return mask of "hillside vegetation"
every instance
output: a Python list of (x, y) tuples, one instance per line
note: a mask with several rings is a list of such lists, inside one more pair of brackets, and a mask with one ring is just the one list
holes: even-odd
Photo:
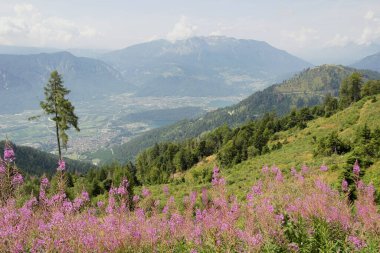
[[(364, 164), (368, 157), (358, 151), (363, 147), (359, 135), (366, 125), (373, 132), (380, 126), (380, 94), (374, 98), (368, 97), (363, 99), (349, 107), (329, 117), (320, 117), (307, 123), (307, 127), (302, 129), (296, 127), (276, 133), (276, 137), (269, 142), (269, 146), (275, 146), (278, 142), (282, 143), (281, 148), (276, 148), (267, 153), (253, 157), (239, 163), (226, 166), (221, 166), (222, 172), (226, 179), (228, 189), (243, 199), (249, 188), (258, 179), (263, 166), (275, 166), (282, 169), (285, 175), (289, 175), (292, 167), (299, 169), (303, 166), (309, 167), (311, 171), (318, 171), (320, 166), (324, 164), (330, 166), (326, 175), (326, 180), (338, 187), (345, 176), (346, 169), (351, 169), (356, 159), (363, 162), (362, 171), (362, 176), (366, 183), (372, 182), (378, 191), (380, 191), (380, 169), (379, 154), (371, 159), (371, 163), (366, 163), (367, 168)], [(177, 173), (169, 184), (172, 191), (179, 199), (183, 197), (183, 193), (209, 186), (213, 167), (220, 164), (215, 154), (204, 159), (184, 173)], [(349, 143), (352, 148), (347, 152), (341, 154), (333, 153), (329, 155), (317, 153), (319, 141), (335, 132), (338, 134), (338, 138), (345, 143)], [(151, 185), (152, 193), (162, 197), (162, 186)]]
[[(379, 140), (376, 129), (380, 120), (380, 94), (375, 97), (366, 97), (347, 108), (327, 118), (322, 117), (308, 122), (305, 128), (295, 127), (278, 133), (277, 140), (286, 141), (281, 148), (230, 167), (224, 167), (221, 174), (219, 168), (215, 166), (215, 157), (209, 157), (185, 173), (177, 176), (171, 184), (151, 186), (133, 190), (133, 179), (127, 180), (131, 175), (120, 169), (99, 172), (92, 171), (90, 179), (102, 174), (102, 178), (119, 177), (119, 184), (108, 183), (108, 190), (104, 192), (106, 199), (92, 198), (87, 189), (78, 189), (86, 183), (79, 177), (72, 178), (70, 173), (58, 171), (51, 181), (45, 177), (41, 178), (36, 198), (24, 193), (23, 177), (14, 169), (14, 155), (9, 148), (1, 162), (0, 185), (0, 207), (3, 214), (0, 218), (6, 232), (0, 244), (0, 251), (10, 251), (77, 252), (88, 251), (137, 252), (237, 252), (378, 252), (380, 248), (379, 233), (380, 217), (374, 196), (375, 190), (372, 184), (364, 184), (361, 179), (374, 182), (379, 187), (378, 177), (371, 178), (380, 171), (378, 159), (368, 168), (360, 167), (358, 163), (348, 167), (347, 161), (357, 148)], [(340, 133), (337, 139), (350, 145), (353, 150), (344, 154), (323, 155), (315, 154), (315, 144), (336, 130)], [(77, 188), (72, 197), (65, 192), (70, 186), (67, 180)], [(277, 164), (270, 167), (265, 164)]]
[[(58, 166), (58, 156), (38, 150), (34, 148), (23, 146), (19, 146), (13, 145), (14, 149), (17, 154), (17, 166), (23, 173), (32, 175), (36, 176), (40, 176), (43, 174), (50, 175), (50, 176), (54, 174)], [(71, 172), (85, 173), (94, 167), (92, 164), (84, 162), (69, 159), (65, 159), (67, 163), (68, 167)], [(0, 153), (4, 153), (4, 141), (0, 141)]]
[(25, 162), (21, 150), (6, 141), (0, 163), (0, 220), (5, 232), (0, 245), (0, 251), (75, 252), (87, 251), (144, 252), (158, 251), (169, 252), (378, 252), (380, 248), (379, 234), (380, 228), (380, 218), (378, 207), (380, 145), (380, 80), (364, 81), (360, 73), (355, 72), (342, 80), (338, 98), (328, 94), (320, 105), (293, 110), (288, 114), (280, 116), (270, 113), (234, 128), (224, 125), (194, 138), (179, 142), (159, 143), (139, 154), (135, 166), (132, 162), (123, 166), (115, 164), (92, 170), (84, 174), (67, 172), (65, 163), (61, 160), (55, 174), (50, 177), (23, 176), (16, 164)]
[[(290, 112), (292, 108), (298, 108), (316, 105), (322, 103), (327, 94), (337, 95), (342, 80), (357, 70), (348, 67), (331, 65), (323, 65), (323, 66), (307, 69), (296, 75), (292, 78), (280, 84), (274, 85), (262, 91), (257, 92), (235, 105), (219, 109), (192, 120), (184, 120), (169, 126), (152, 130), (145, 133), (120, 146), (114, 146), (111, 150), (100, 150), (90, 155), (93, 158), (99, 158), (104, 162), (109, 162), (113, 161), (126, 162), (134, 159), (139, 152), (159, 142), (172, 141), (179, 141), (184, 139), (198, 136), (204, 132), (212, 130), (225, 124), (231, 127), (237, 126), (243, 123), (261, 116), (267, 112), (274, 112), (278, 115), (282, 115)], [(363, 70), (359, 71), (363, 76), (364, 80), (375, 79), (380, 79), (380, 74), (376, 72)]]

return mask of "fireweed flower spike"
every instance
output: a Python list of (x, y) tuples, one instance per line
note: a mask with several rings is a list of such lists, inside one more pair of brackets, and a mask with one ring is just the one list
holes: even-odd
[[(305, 174), (294, 171), (296, 177), (282, 177), (280, 169), (275, 169), (256, 181), (247, 195), (247, 201), (240, 201), (236, 196), (230, 195), (218, 168), (213, 171), (213, 186), (209, 189), (203, 188), (201, 197), (203, 204), (197, 205), (198, 192), (193, 192), (186, 196), (185, 205), (177, 204), (172, 196), (162, 208), (159, 201), (146, 187), (142, 188), (142, 200), (137, 194), (133, 198), (133, 205), (128, 209), (129, 198), (133, 192), (128, 181), (123, 180), (118, 187), (111, 187), (102, 200), (90, 199), (90, 194), (84, 191), (70, 200), (63, 191), (57, 193), (47, 194), (45, 190), (50, 185), (46, 177), (41, 179), (39, 198), (32, 197), (21, 204), (23, 196), (11, 193), (9, 199), (1, 195), (0, 204), (0, 252), (153, 252), (158, 251), (169, 252), (175, 250), (187, 252), (223, 252), (227, 249), (232, 252), (264, 252), (268, 245), (278, 247), (291, 252), (303, 252), (312, 247), (326, 249), (326, 242), (334, 247), (331, 251), (336, 252), (370, 251), (377, 252), (379, 248), (380, 214), (374, 198), (375, 189), (373, 185), (367, 185), (362, 181), (357, 180), (357, 199), (352, 203), (343, 198), (348, 190), (348, 182), (342, 181), (342, 192), (334, 188), (313, 170)], [(16, 186), (23, 182), (22, 177), (15, 168), (8, 184), (4, 184), (6, 177), (0, 173), (0, 194), (6, 190), (16, 191)], [(295, 242), (287, 236), (289, 223), (294, 223), (292, 230), (296, 233), (307, 233), (305, 240)], [(330, 236), (320, 244), (318, 239), (321, 235), (317, 227), (323, 224), (323, 233), (328, 232)], [(299, 176), (305, 179), (305, 183), (299, 183)], [(337, 239), (342, 243), (336, 244)]]
[(343, 180), (342, 181), (341, 188), (343, 192), (347, 192), (348, 190), (348, 183), (345, 179)]
[(328, 171), (328, 167), (324, 165), (323, 164), (320, 168), (320, 172), (321, 171), (325, 172)]
[(12, 179), (12, 184), (16, 186), (18, 186), (22, 184), (23, 184), (24, 180), (22, 175), (18, 173), (14, 175)]
[(358, 177), (360, 173), (360, 167), (357, 159), (353, 167), (353, 171), (354, 175)]
[(11, 145), (7, 142), (5, 145), (4, 154), (4, 158), (5, 162), (13, 162), (15, 159), (15, 154), (13, 149)]
[(49, 182), (48, 178), (45, 177), (41, 179), (41, 186), (44, 188), (48, 188), (49, 186)]
[(59, 171), (65, 171), (66, 167), (65, 161), (63, 159), (58, 161), (58, 165), (59, 165), (57, 169)]

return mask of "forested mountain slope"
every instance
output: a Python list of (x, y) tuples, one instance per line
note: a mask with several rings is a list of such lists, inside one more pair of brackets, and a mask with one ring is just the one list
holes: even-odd
[[(192, 120), (185, 120), (163, 128), (160, 128), (149, 131), (135, 138), (123, 145), (113, 147), (112, 150), (100, 150), (90, 155), (91, 157), (100, 158), (103, 162), (118, 161), (125, 162), (133, 158), (142, 150), (158, 142), (169, 141), (176, 141), (197, 136), (206, 131), (211, 130), (224, 124), (231, 126), (236, 126), (254, 118), (258, 117), (267, 112), (274, 112), (281, 116), (290, 111), (293, 107), (297, 108), (316, 105), (322, 102), (324, 98), (327, 94), (337, 95), (342, 80), (357, 70), (353, 68), (333, 65), (323, 65), (321, 66), (307, 69), (288, 80), (255, 93), (237, 104), (232, 106), (219, 109)], [(365, 79), (380, 79), (380, 74), (374, 71), (360, 70)]]
[[(43, 174), (52, 175), (55, 173), (58, 166), (58, 156), (38, 150), (34, 148), (23, 146), (12, 145), (14, 149), (16, 156), (16, 162), (17, 166), (22, 172), (27, 174), (39, 176)], [(66, 166), (70, 172), (77, 172), (84, 173), (94, 167), (92, 164), (73, 160), (65, 158)], [(3, 154), (5, 141), (0, 141), (0, 154)]]

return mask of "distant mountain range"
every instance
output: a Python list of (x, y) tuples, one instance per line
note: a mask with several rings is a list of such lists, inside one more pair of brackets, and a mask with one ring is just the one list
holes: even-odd
[(367, 56), (380, 52), (380, 44), (373, 43), (368, 45), (365, 44), (361, 45), (354, 43), (348, 43), (347, 45), (341, 46), (333, 46), (313, 49), (309, 49), (305, 52), (299, 52), (299, 54), (302, 58), (307, 60), (316, 65), (327, 64), (336, 64), (349, 65), (354, 63)]
[(380, 72), (380, 50), (378, 53), (368, 56), (352, 65), (351, 66), (356, 68), (363, 69), (368, 69)]
[(100, 49), (95, 49), (75, 48), (63, 49), (43, 47), (24, 47), (18, 46), (0, 45), (0, 54), (23, 55), (36, 54), (47, 53), (51, 53), (68, 52), (78, 57), (87, 57), (96, 59), (107, 52), (111, 51), (110, 50)]
[(311, 64), (292, 55), (282, 50), (277, 49), (265, 42), (252, 40), (242, 40), (219, 36), (195, 37), (174, 42), (163, 40), (157, 40), (128, 47), (124, 49), (106, 53), (101, 59), (119, 70), (127, 81), (137, 87), (137, 95), (146, 96), (170, 96), (174, 95), (181, 96), (223, 96), (235, 94), (248, 94), (265, 87), (277, 80), (282, 80), (294, 73), (311, 66)]
[(380, 73), (366, 70), (358, 70), (353, 68), (335, 65), (323, 65), (321, 66), (307, 69), (295, 75), (290, 79), (257, 92), (235, 105), (219, 109), (192, 120), (184, 120), (169, 126), (152, 130), (145, 133), (120, 146), (116, 146), (112, 148), (112, 153), (108, 150), (100, 150), (92, 154), (93, 158), (101, 158), (107, 162), (116, 160), (123, 162), (132, 159), (142, 150), (159, 142), (170, 141), (177, 141), (192, 137), (196, 137), (206, 131), (211, 130), (224, 124), (231, 126), (236, 126), (247, 121), (255, 118), (267, 112), (275, 112), (280, 115), (287, 113), (293, 108), (298, 108), (306, 106), (312, 106), (322, 102), (326, 94), (338, 95), (340, 85), (343, 79), (356, 71), (360, 71), (363, 75), (365, 79), (380, 79)]
[[(51, 48), (41, 49), (37, 48), (0, 46), (0, 52), (8, 52), (14, 54), (0, 54), (0, 113), (10, 113), (38, 107), (38, 102), (43, 96), (42, 88), (47, 81), (51, 71), (56, 69), (61, 73), (68, 88), (72, 90), (71, 96), (75, 99), (87, 99), (93, 96), (106, 96), (116, 92), (131, 92), (138, 96), (195, 96), (193, 97), (247, 95), (257, 90), (265, 88), (276, 80), (282, 80), (294, 73), (312, 65), (281, 50), (275, 48), (264, 42), (251, 40), (241, 40), (224, 37), (196, 37), (185, 40), (173, 42), (158, 40), (133, 46), (104, 54), (98, 59), (79, 57), (67, 52), (57, 52)], [(90, 50), (73, 50), (81, 54), (100, 54)], [(44, 50), (50, 53), (38, 53)]]
[(43, 96), (43, 87), (46, 83), (50, 75), (50, 71), (57, 70), (62, 73), (65, 84), (72, 91), (71, 97), (75, 99), (87, 99), (91, 97), (106, 94), (127, 90), (127, 86), (120, 73), (110, 66), (102, 61), (83, 57), (78, 57), (66, 52), (61, 52), (57, 53), (46, 53), (27, 55), (0, 55), (0, 113), (10, 113), (38, 107), (39, 101)]

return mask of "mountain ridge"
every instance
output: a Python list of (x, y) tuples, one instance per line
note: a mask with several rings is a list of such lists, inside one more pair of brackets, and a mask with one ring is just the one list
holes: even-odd
[(158, 40), (142, 43), (104, 54), (101, 59), (118, 69), (128, 81), (138, 87), (137, 95), (185, 95), (196, 96), (201, 90), (203, 95), (221, 95), (249, 93), (267, 86), (269, 82), (311, 66), (311, 64), (282, 50), (275, 48), (264, 41), (246, 40), (216, 36), (209, 37), (192, 37), (188, 39), (172, 42), (165, 40)]
[[(68, 52), (62, 52), (53, 53), (43, 53), (27, 55), (16, 55), (4, 54), (0, 55), (0, 91), (0, 112), (6, 113), (29, 109), (36, 108), (43, 95), (43, 88), (49, 77), (51, 71), (58, 70), (62, 76), (66, 86), (74, 92), (69, 96), (79, 99), (85, 99), (89, 96), (94, 95), (100, 95), (112, 91), (120, 91), (121, 88), (125, 89), (126, 84), (118, 72), (112, 67), (102, 61), (84, 57), (77, 57)], [(18, 100), (18, 105), (13, 102)]]
[(370, 55), (351, 65), (353, 67), (359, 68), (362, 69), (368, 69), (376, 71), (380, 71), (380, 50), (378, 53)]

